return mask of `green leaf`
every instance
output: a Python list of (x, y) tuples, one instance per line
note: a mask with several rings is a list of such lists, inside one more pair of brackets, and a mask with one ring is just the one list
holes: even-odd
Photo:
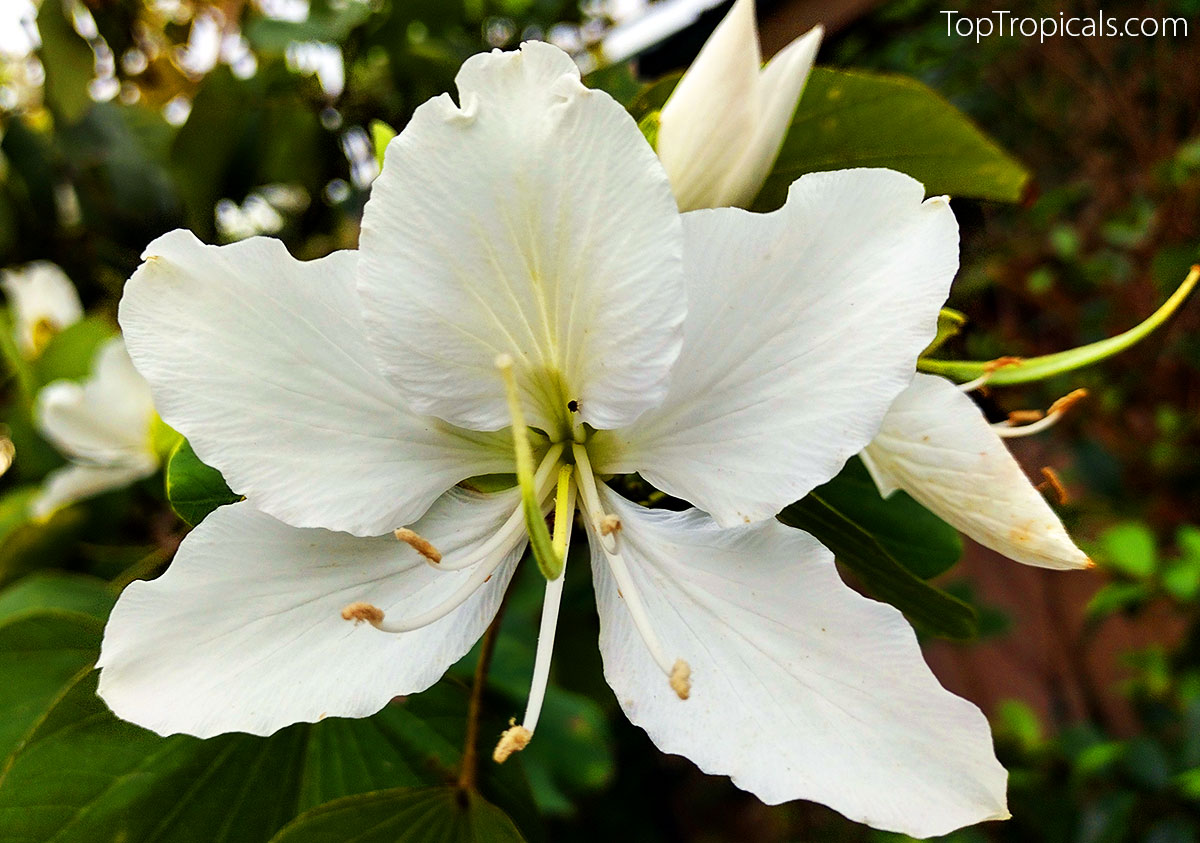
[(106, 619), (115, 601), (115, 594), (105, 581), (91, 576), (58, 572), (38, 572), (24, 577), (0, 592), (0, 621), (6, 621), (18, 615), (47, 610), (61, 610), (90, 616), (102, 622)]
[(849, 518), (872, 536), (900, 564), (924, 580), (935, 577), (952, 567), (962, 556), (963, 546), (960, 534), (901, 490), (886, 498), (882, 498), (862, 461), (854, 456), (834, 479), (816, 490), (822, 500)]
[(992, 386), (1012, 385), (1042, 380), (1091, 365), (1126, 350), (1148, 336), (1167, 321), (1189, 298), (1200, 278), (1200, 267), (1195, 266), (1169, 299), (1144, 321), (1121, 334), (1083, 346), (1043, 356), (1021, 359), (1013, 364), (994, 369), (991, 361), (957, 361), (922, 358), (918, 363), (919, 370), (963, 382), (974, 380), (990, 372), (988, 384)]
[(37, 25), (42, 41), (39, 53), (46, 77), (44, 85), (46, 101), (56, 116), (67, 122), (78, 121), (93, 103), (87, 88), (94, 75), (94, 60), (92, 48), (76, 31), (64, 12), (64, 4), (60, 2), (42, 2), (37, 18)]
[(1088, 618), (1098, 620), (1142, 603), (1150, 597), (1150, 590), (1145, 583), (1108, 583), (1100, 589), (1089, 599), (1085, 611)]
[(1158, 565), (1158, 553), (1154, 535), (1146, 525), (1138, 522), (1130, 522), (1110, 528), (1100, 538), (1100, 561), (1105, 567), (1135, 579), (1144, 579), (1153, 575)]
[(182, 438), (168, 459), (166, 473), (166, 495), (173, 509), (189, 525), (194, 526), (218, 507), (235, 502), (240, 499), (229, 488), (219, 471), (203, 463), (196, 455), (189, 442)]
[(378, 165), (382, 168), (384, 161), (387, 145), (397, 136), (397, 130), (381, 120), (372, 120), (369, 126), (375, 159)]
[(984, 134), (966, 116), (930, 88), (913, 79), (895, 75), (814, 68), (773, 170), (756, 203), (757, 209), (768, 210), (782, 205), (790, 184), (805, 173), (856, 167), (888, 167), (908, 174), (924, 184), (928, 195), (949, 195), (1011, 202), (1020, 199), (1029, 176), (1025, 169)]
[(814, 492), (802, 500), (785, 508), (779, 517), (786, 524), (809, 532), (834, 553), (838, 561), (855, 573), (872, 595), (904, 612), (914, 624), (930, 634), (956, 639), (968, 639), (977, 635), (978, 621), (975, 611), (968, 605), (926, 582), (903, 566), (871, 533)]
[(415, 790), (400, 789), (349, 797), (317, 808), (299, 817), (274, 837), (271, 843), (343, 843), (350, 840), (360, 843), (519, 843), (524, 839), (504, 813), (476, 794), (444, 787)]
[[(103, 624), (94, 617), (68, 611), (24, 613), (0, 625), (0, 829), (5, 843), (89, 843), (102, 839), (133, 843), (264, 843), (299, 812), (325, 801), (384, 788), (437, 785), (452, 778), (459, 762), (466, 694), (448, 682), (363, 720), (332, 720), (289, 727), (266, 739), (237, 733), (204, 741), (184, 736), (164, 738), (113, 717), (95, 692), (97, 674), (90, 668), (99, 648)], [(484, 767), (481, 787), (523, 811), (526, 796)], [(505, 765), (504, 777), (519, 775), (519, 765)], [(510, 820), (489, 805), (481, 812)]]
[[(87, 671), (95, 656), (95, 650), (102, 632), (102, 622), (90, 616), (71, 612), (56, 611), (22, 615), (0, 622), (0, 775), (26, 735), (65, 691)], [(9, 828), (1, 821), (0, 828)]]

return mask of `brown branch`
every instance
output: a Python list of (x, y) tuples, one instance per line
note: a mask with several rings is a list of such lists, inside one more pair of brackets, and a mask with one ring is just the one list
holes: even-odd
[(457, 784), (460, 790), (465, 792), (475, 789), (478, 764), (478, 753), (477, 749), (483, 692), (486, 684), (488, 671), (495, 647), (508, 595), (506, 594), (492, 622), (484, 634), (479, 658), (476, 665), (469, 702), (464, 745)]

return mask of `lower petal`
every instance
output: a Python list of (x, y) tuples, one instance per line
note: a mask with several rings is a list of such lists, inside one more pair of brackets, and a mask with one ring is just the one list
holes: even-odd
[(960, 531), (980, 543), (1024, 564), (1055, 569), (1075, 569), (1089, 567), (1088, 557), (1073, 543), (1059, 518), (1031, 482), (972, 400), (946, 379), (919, 373), (909, 388), (900, 395), (884, 419), (880, 433), (864, 452), (864, 460), (884, 496), (899, 488)]
[[(389, 634), (342, 618), (345, 606), (362, 600), (384, 610), (389, 620), (415, 616), (443, 604), (476, 570), (435, 571), (413, 548), (391, 537), (363, 538), (312, 528), (293, 528), (242, 502), (216, 510), (186, 538), (169, 570), (157, 580), (134, 582), (122, 595), (107, 625), (101, 655), (99, 693), (118, 716), (162, 734), (184, 733), (205, 737), (236, 730), (264, 736), (292, 723), (317, 721), (328, 716), (365, 717), (379, 710), (395, 696), (423, 691), (468, 651), (494, 617), (524, 546), (523, 540), (507, 543), (480, 564), (499, 563), (492, 577), (455, 610), (412, 633)], [(448, 564), (486, 543), (520, 503), (515, 492), (484, 496), (456, 489), (441, 498), (412, 529), (434, 545)]]
[(985, 820), (1004, 818), (1006, 773), (995, 758), (987, 720), (974, 705), (945, 691), (923, 661), (914, 633), (897, 610), (858, 595), (840, 581), (831, 554), (810, 536), (772, 521), (724, 530), (696, 509), (681, 513), (643, 509), (602, 488), (603, 505), (623, 522), (618, 539), (635, 584), (665, 649), (691, 666), (691, 697), (681, 701), (643, 645), (593, 535), (593, 560), (606, 676), (626, 714), (664, 751), (687, 756), (706, 772), (730, 775), (735, 783), (770, 804), (801, 798), (822, 802), (856, 821), (922, 838)]

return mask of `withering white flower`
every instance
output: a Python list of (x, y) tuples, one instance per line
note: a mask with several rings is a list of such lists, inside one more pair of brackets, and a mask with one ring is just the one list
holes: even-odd
[(38, 356), (52, 337), (78, 321), (84, 313), (75, 286), (61, 268), (51, 262), (38, 261), (16, 269), (4, 270), (0, 275), (0, 285), (4, 290), (12, 317), (14, 338), (20, 351), (29, 359)]
[(134, 368), (120, 337), (103, 344), (97, 353), (91, 377), (81, 383), (64, 380), (49, 384), (38, 393), (35, 408), (35, 420), (41, 434), (68, 458), (70, 464), (50, 472), (32, 505), (31, 514), (36, 518), (45, 518), (71, 503), (126, 486), (154, 473), (160, 462), (154, 446), (154, 433), (157, 420), (148, 385)]

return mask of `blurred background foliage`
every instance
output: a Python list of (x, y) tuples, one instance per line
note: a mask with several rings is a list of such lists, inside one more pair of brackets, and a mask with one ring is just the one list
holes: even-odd
[[(44, 725), (17, 748), (23, 713), (43, 705), (59, 725), (103, 717), (88, 683), (102, 620), (119, 585), (162, 568), (187, 528), (167, 506), (161, 475), (31, 524), (26, 509), (39, 481), (64, 459), (33, 430), (28, 407), (34, 390), (56, 379), (85, 377), (97, 346), (113, 331), (120, 290), (151, 238), (184, 225), (211, 243), (271, 233), (305, 259), (355, 245), (361, 209), (377, 170), (369, 132), (375, 119), (400, 129), (418, 104), (448, 89), (462, 60), (480, 50), (545, 37), (576, 53), (641, 4), (566, 0), (80, 0), (44, 0), (36, 11), (36, 51), (0, 40), (0, 267), (44, 259), (60, 264), (78, 287), (90, 317), (55, 337), (8, 382), (5, 420), (18, 454), (0, 496), (0, 632), (0, 764), (0, 823), (30, 808), (15, 783), (32, 781), (61, 806), (82, 805), (129, 834), (130, 808), (192, 788), (185, 808), (134, 830), (131, 840), (264, 840), (296, 811), (379, 788), (438, 784), (457, 762), (473, 652), (432, 693), (366, 722), (296, 726), (271, 739), (161, 740), (115, 721), (71, 741)], [(1200, 840), (1200, 528), (1200, 344), (1200, 312), (1193, 305), (1164, 331), (1113, 362), (995, 397), (997, 418), (1018, 406), (1042, 407), (1077, 385), (1090, 389), (1091, 402), (1045, 437), (1017, 448), (1027, 466), (1053, 465), (1072, 496), (1067, 523), (1101, 565), (1093, 574), (1023, 571), (975, 546), (939, 582), (980, 609), (982, 632), (977, 642), (931, 642), (930, 660), (948, 686), (982, 704), (994, 723), (1001, 759), (1011, 771), (1012, 821), (956, 833), (954, 842), (1187, 843)], [(821, 48), (823, 64), (900, 72), (924, 81), (966, 112), (1033, 173), (1016, 203), (955, 200), (963, 231), (963, 266), (952, 300), (972, 321), (949, 348), (971, 359), (1052, 352), (1115, 334), (1151, 312), (1200, 257), (1200, 35), (1135, 39), (991, 38), (979, 42), (949, 35), (937, 0), (897, 0), (881, 3), (762, 2), (765, 40), (785, 41), (827, 13), (844, 22)], [(588, 578), (571, 577), (566, 584), (554, 679), (537, 742), (503, 769), (486, 765), (481, 788), (530, 840), (895, 841), (807, 803), (770, 808), (677, 758), (663, 756), (623, 717), (602, 678)], [(483, 735), (497, 734), (524, 703), (541, 601), (537, 574), (526, 565), (506, 611), (491, 670)], [(645, 80), (685, 66), (723, 10), (718, 9), (641, 60)], [(1119, 3), (1130, 15), (1199, 17), (1200, 1)], [(1026, 0), (1019, 14), (1095, 13), (1090, 0)], [(93, 841), (65, 808), (38, 839)], [(638, 85), (618, 67), (592, 79), (628, 102)], [(387, 747), (386, 761), (345, 763), (346, 746)], [(158, 765), (154, 788), (127, 784), (151, 754)], [(382, 805), (394, 813), (435, 810), (436, 804)], [(33, 657), (52, 667), (32, 678), (22, 671)], [(984, 662), (985, 683), (961, 668), (966, 661)], [(986, 15), (988, 3), (966, 2), (960, 11)], [(196, 818), (221, 812), (219, 828)], [(266, 805), (243, 805), (247, 792)]]

